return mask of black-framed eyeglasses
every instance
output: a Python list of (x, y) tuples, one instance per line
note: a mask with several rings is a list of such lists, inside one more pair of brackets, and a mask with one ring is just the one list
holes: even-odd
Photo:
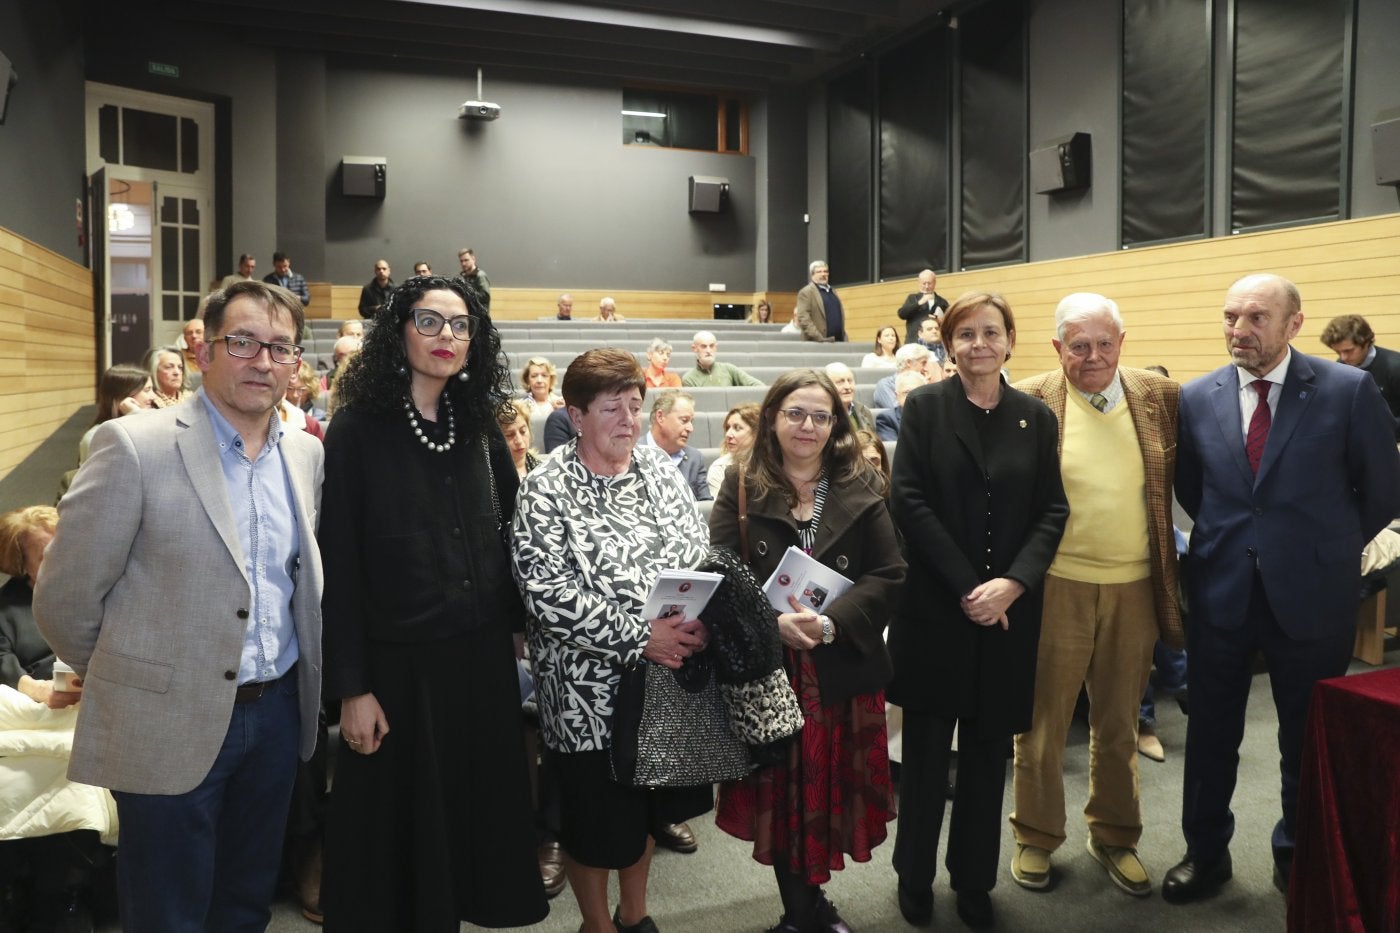
[(431, 337), (440, 334), (445, 324), (450, 327), (452, 335), (457, 340), (469, 340), (473, 338), (478, 327), (479, 319), (468, 314), (454, 316), (450, 320), (434, 310), (423, 308), (411, 309), (415, 330), (421, 335)]
[(268, 351), (271, 361), (284, 365), (292, 365), (300, 360), (303, 350), (302, 346), (291, 344), (265, 342), (241, 335), (225, 335), (214, 339), (225, 342), (229, 355), (237, 358), (248, 359), (256, 358), (265, 347)]
[(810, 417), (815, 427), (820, 428), (828, 427), (833, 421), (833, 413), (822, 411), (808, 411), (804, 409), (795, 407), (780, 410), (789, 425), (800, 426)]

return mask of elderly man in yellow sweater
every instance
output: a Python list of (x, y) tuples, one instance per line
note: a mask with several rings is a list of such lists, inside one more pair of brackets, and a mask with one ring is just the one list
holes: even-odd
[(1013, 832), (1017, 843), (1012, 862), (1012, 877), (1025, 888), (1041, 889), (1050, 883), (1051, 855), (1066, 839), (1063, 769), (1067, 733), (1081, 685), (1086, 685), (1090, 703), (1090, 793), (1086, 811), (1089, 852), (1118, 887), (1135, 896), (1149, 895), (1153, 885), (1135, 850), (1142, 832), (1137, 765), (1137, 716), (1158, 636), (1174, 647), (1183, 645), (1171, 507), (1179, 386), (1158, 374), (1117, 365), (1126, 333), (1117, 303), (1099, 294), (1073, 293), (1061, 301), (1057, 309), (1055, 346), (1062, 368), (1018, 383), (1016, 387), (1043, 400), (1059, 418), (1061, 472), (1070, 507), (1068, 525), (1046, 578), (1032, 729), (1015, 739)]

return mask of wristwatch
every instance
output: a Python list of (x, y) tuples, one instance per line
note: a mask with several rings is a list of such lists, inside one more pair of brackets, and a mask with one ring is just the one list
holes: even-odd
[(828, 645), (832, 644), (835, 640), (836, 635), (834, 625), (831, 620), (827, 615), (820, 615), (819, 618), (821, 629), (821, 638), (822, 644)]

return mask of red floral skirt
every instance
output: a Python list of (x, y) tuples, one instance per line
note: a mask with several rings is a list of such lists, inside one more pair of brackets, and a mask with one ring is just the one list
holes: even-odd
[(872, 850), (887, 838), (887, 823), (895, 818), (894, 797), (890, 780), (883, 692), (855, 697), (842, 705), (822, 706), (815, 667), (810, 652), (788, 653), (791, 682), (804, 713), (804, 727), (797, 742), (792, 743), (787, 762), (759, 770), (740, 781), (720, 785), (715, 824), (726, 833), (754, 843), (753, 858), (768, 866), (783, 858), (789, 871), (815, 885), (828, 882), (831, 871), (844, 868), (844, 854), (859, 862), (869, 861)]

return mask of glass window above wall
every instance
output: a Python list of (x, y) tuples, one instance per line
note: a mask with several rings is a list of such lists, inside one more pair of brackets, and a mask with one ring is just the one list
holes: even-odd
[(725, 93), (709, 93), (643, 88), (624, 88), (622, 114), (623, 143), (627, 145), (685, 149), (742, 154), (747, 150), (747, 106), (739, 96)]

